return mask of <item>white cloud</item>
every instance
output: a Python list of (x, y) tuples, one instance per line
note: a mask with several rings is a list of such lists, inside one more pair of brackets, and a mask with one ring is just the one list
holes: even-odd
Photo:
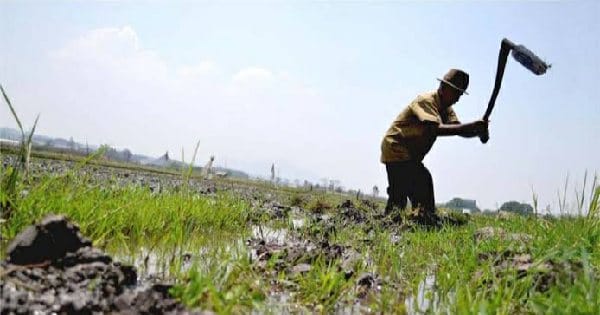
[(101, 58), (110, 58), (114, 60), (118, 60), (123, 57), (128, 56), (133, 52), (138, 57), (151, 56), (148, 51), (140, 50), (139, 39), (135, 31), (129, 25), (121, 28), (104, 28), (93, 30), (72, 41), (55, 53), (56, 57), (89, 62), (94, 60), (101, 61)]
[(139, 50), (139, 40), (135, 31), (130, 26), (126, 26), (121, 28), (102, 28), (93, 30), (83, 35), (69, 44), (59, 51), (63, 54), (68, 55), (72, 52), (80, 50), (93, 49), (121, 51)]
[[(93, 30), (74, 40), (52, 54), (51, 79), (46, 86), (45, 108), (40, 109), (48, 134), (85, 138), (91, 143), (107, 143), (145, 153), (160, 154), (169, 149), (174, 157), (179, 155), (181, 147), (190, 147), (200, 138), (201, 144), (197, 161), (203, 161), (215, 153), (218, 163), (258, 173), (257, 166), (264, 162), (266, 172), (271, 162), (285, 161), (287, 169), (306, 169), (308, 174), (328, 175), (328, 168), (322, 157), (339, 151), (329, 129), (334, 115), (315, 89), (294, 79), (292, 74), (263, 67), (249, 66), (229, 74), (223, 72), (215, 60), (200, 60), (189, 65), (173, 66), (156, 52), (146, 49), (133, 29), (127, 26), (120, 28), (106, 28)], [(328, 133), (332, 139), (322, 139)]]
[(178, 74), (184, 77), (202, 77), (207, 76), (214, 75), (218, 73), (218, 69), (216, 63), (212, 61), (205, 60), (195, 65), (188, 66), (188, 65), (180, 67)]
[(272, 72), (266, 69), (258, 67), (249, 67), (244, 69), (243, 69), (238, 72), (233, 76), (232, 81), (239, 84), (249, 84), (253, 85), (262, 84), (267, 84), (273, 80), (274, 76)]
[(66, 80), (73, 78), (83, 80), (82, 83), (99, 84), (130, 84), (134, 82), (148, 82), (155, 81), (154, 85), (163, 84), (162, 80), (166, 79), (169, 70), (166, 64), (155, 52), (141, 48), (137, 34), (130, 26), (119, 28), (103, 28), (90, 31), (50, 55), (58, 67), (57, 71), (61, 71)]

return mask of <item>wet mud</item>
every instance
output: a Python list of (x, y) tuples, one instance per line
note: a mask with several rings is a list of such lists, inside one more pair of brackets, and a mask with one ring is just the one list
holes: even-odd
[(131, 314), (200, 314), (204, 312), (187, 310), (169, 294), (170, 285), (157, 283), (152, 284), (138, 285), (137, 275), (135, 267), (121, 264), (99, 249), (92, 246), (90, 241), (81, 235), (77, 226), (71, 223), (63, 216), (49, 215), (39, 223), (26, 228), (14, 238), (7, 248), (6, 259), (0, 263), (0, 314), (58, 313), (67, 314), (116, 313)]

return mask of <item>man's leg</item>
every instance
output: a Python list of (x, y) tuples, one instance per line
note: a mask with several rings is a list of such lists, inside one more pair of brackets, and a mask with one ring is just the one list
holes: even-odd
[(386, 163), (386, 169), (388, 180), (388, 188), (387, 186), (388, 199), (385, 211), (386, 214), (389, 214), (394, 208), (405, 209), (407, 202), (407, 179), (408, 177), (405, 171), (406, 167), (404, 162), (396, 162), (394, 163)]
[(413, 186), (408, 196), (411, 202), (413, 208), (419, 207), (424, 215), (434, 215), (436, 210), (435, 205), (434, 190), (432, 177), (429, 171), (420, 161), (415, 167), (414, 174)]

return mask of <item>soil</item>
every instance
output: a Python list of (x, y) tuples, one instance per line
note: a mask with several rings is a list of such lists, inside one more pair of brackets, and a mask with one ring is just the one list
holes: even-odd
[(26, 228), (14, 238), (7, 248), (6, 259), (0, 263), (0, 314), (55, 313), (72, 314), (113, 313), (136, 314), (208, 314), (194, 310), (188, 310), (169, 295), (170, 285), (157, 283), (138, 286), (136, 268), (115, 261), (101, 250), (92, 246), (90, 241), (81, 235), (77, 226), (71, 223), (63, 216), (49, 215), (39, 223)]

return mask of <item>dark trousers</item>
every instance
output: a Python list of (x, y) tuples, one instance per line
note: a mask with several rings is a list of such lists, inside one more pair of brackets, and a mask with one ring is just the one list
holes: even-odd
[(389, 213), (394, 208), (405, 209), (407, 204), (407, 198), (409, 199), (413, 208), (419, 207), (425, 214), (435, 214), (435, 203), (432, 177), (430, 173), (423, 163), (418, 161), (405, 161), (401, 162), (396, 162), (386, 163), (386, 168), (388, 180), (388, 200), (385, 213)]

